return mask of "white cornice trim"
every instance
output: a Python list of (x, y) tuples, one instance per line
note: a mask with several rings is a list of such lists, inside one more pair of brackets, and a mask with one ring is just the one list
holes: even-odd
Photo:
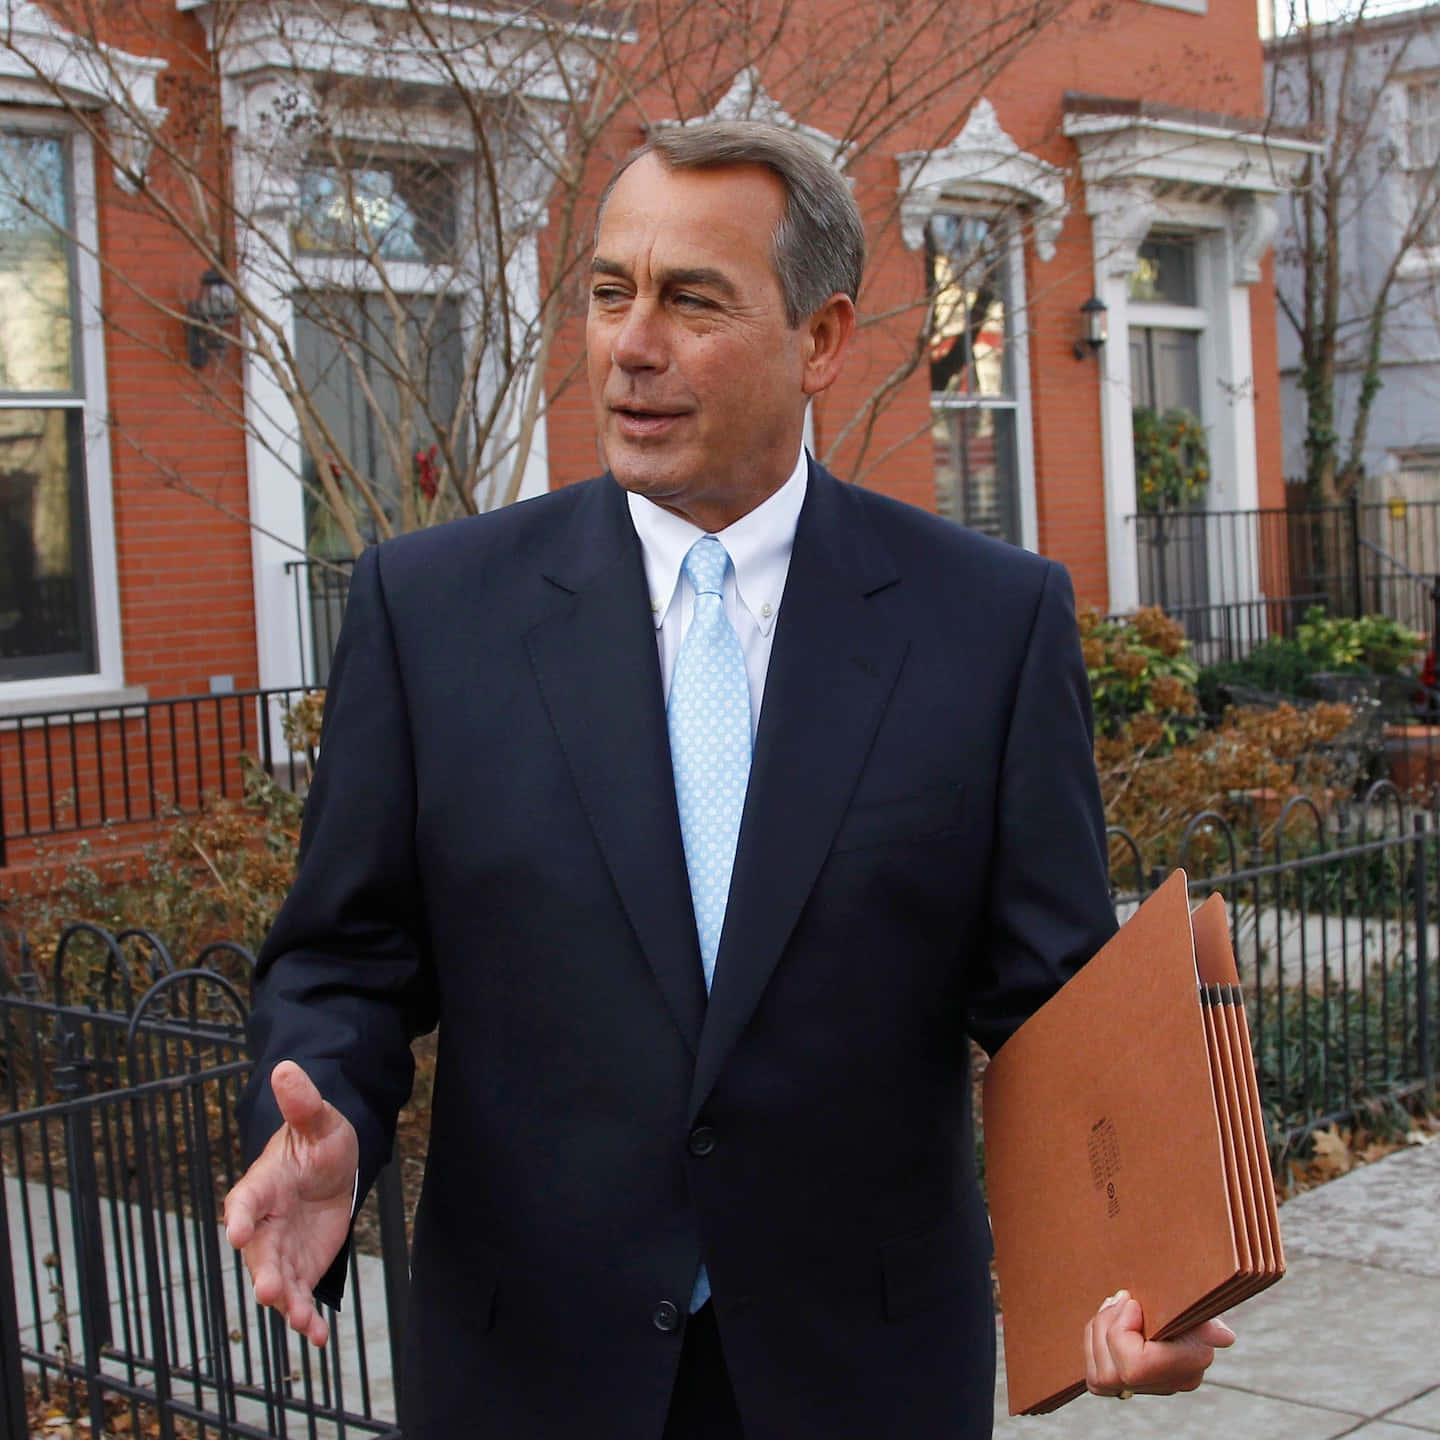
[[(423, 7), (428, 19), (459, 21), (471, 28), (488, 32), (503, 30), (524, 30), (540, 33), (553, 33), (558, 27), (576, 38), (590, 40), (619, 40), (634, 42), (637, 32), (581, 23), (567, 24), (545, 16), (538, 8), (527, 11), (510, 11), (485, 9), (469, 3), (448, 3), (444, 0), (429, 0)], [(358, 0), (356, 8), (407, 15), (413, 10), (410, 0)], [(213, 14), (218, 0), (176, 0), (176, 9), (182, 12), (204, 12), (201, 23), (208, 23)], [(292, 0), (281, 0), (280, 8), (299, 14), (300, 6)]]
[(750, 120), (764, 121), (807, 138), (833, 163), (843, 168), (854, 146), (823, 130), (796, 120), (766, 89), (755, 67), (747, 65), (737, 72), (729, 88), (708, 113), (679, 120), (668, 118), (655, 122), (657, 129), (719, 121)]
[(1086, 185), (1142, 180), (1240, 193), (1278, 194), (1291, 186), (1299, 169), (1310, 157), (1324, 153), (1320, 142), (1164, 117), (1075, 113), (1065, 115), (1062, 132), (1078, 145), (1082, 178)]
[(125, 189), (134, 189), (136, 177), (143, 177), (149, 161), (152, 134), (164, 122), (167, 112), (156, 100), (156, 78), (167, 67), (164, 60), (134, 55), (69, 31), (32, 0), (7, 0), (0, 27), (0, 79), (7, 99), (56, 106), (68, 105), (101, 112), (110, 136), (117, 182)]
[[(455, 4), (429, 3), (424, 6), (425, 26), (416, 21), (409, 6), (392, 0), (323, 0), (262, 0), (237, 14), (213, 0), (176, 0), (177, 8), (194, 13), (204, 29), (224, 82), (247, 84), (280, 76), (302, 91), (308, 77), (353, 79), (403, 91), (412, 106), (418, 94), (443, 101), (459, 87), (472, 94), (521, 98), (536, 102), (564, 102), (595, 66), (594, 55), (584, 42), (600, 39), (621, 43), (634, 38), (630, 32), (610, 31), (578, 22), (546, 21), (536, 10), (527, 15), (504, 14)], [(537, 30), (551, 37), (545, 44), (534, 40)]]
[(1065, 195), (1065, 171), (1021, 149), (1000, 124), (993, 105), (983, 97), (976, 102), (955, 140), (941, 150), (904, 152), (898, 155), (902, 232), (906, 247), (917, 250), (924, 241), (924, 225), (939, 203), (949, 198), (993, 203), (998, 199), (1025, 204), (1033, 210), (1036, 253), (1042, 261), (1051, 259), (1069, 207)]

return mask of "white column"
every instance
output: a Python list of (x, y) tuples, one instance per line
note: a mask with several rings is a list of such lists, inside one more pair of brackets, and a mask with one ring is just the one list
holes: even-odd
[[(303, 560), (305, 553), (305, 509), (301, 483), (302, 449), (292, 406), (278, 377), (256, 352), (254, 339), (247, 347), (243, 369), (258, 674), (262, 688), (297, 686), (305, 679), (310, 637), (303, 581), (297, 606), (294, 576), (285, 574), (286, 563)], [(294, 126), (288, 148), (271, 134), (275, 115), (287, 113), (277, 81), (263, 81), (239, 99), (234, 171), (239, 280), (263, 318), (255, 328), (267, 339), (278, 332), (294, 344), (294, 309), (289, 287), (293, 277), (282, 259), (290, 253), (289, 227), (298, 201), (299, 150), (303, 144), (303, 126)]]
[(1099, 351), (1100, 397), (1110, 611), (1115, 614), (1131, 611), (1139, 604), (1139, 579), (1136, 537), (1128, 519), (1137, 509), (1133, 446), (1132, 399), (1128, 335), (1128, 277), (1135, 268), (1139, 246), (1150, 229), (1159, 205), (1150, 189), (1140, 183), (1120, 183), (1087, 187), (1087, 212), (1091, 215), (1096, 292), (1107, 308), (1108, 343)]

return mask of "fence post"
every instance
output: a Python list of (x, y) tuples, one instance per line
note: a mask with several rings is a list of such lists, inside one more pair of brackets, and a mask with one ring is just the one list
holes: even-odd
[(380, 1171), (376, 1181), (376, 1186), (392, 1373), (397, 1413), (401, 1400), (404, 1363), (404, 1327), (409, 1291), (409, 1266), (406, 1239), (403, 1189), (399, 1159), (392, 1158)]
[[(101, 1382), (101, 1350), (113, 1340), (91, 1110), (68, 1109), (62, 1117), (76, 1274), (79, 1286), (80, 1314), (92, 1434), (99, 1436), (104, 1430), (103, 1388)], [(76, 1101), (89, 1092), (88, 1077), (95, 1063), (86, 1053), (83, 1033), (67, 1018), (60, 1020), (60, 1062), (54, 1072), (55, 1091), (62, 1099)]]
[(1428, 1089), (1433, 1089), (1433, 1049), (1430, 1028), (1428, 929), (1428, 871), (1426, 850), (1428, 837), (1427, 816), (1417, 813), (1413, 818), (1416, 841), (1413, 874), (1415, 899), (1416, 953), (1416, 1014), (1418, 1066)]
[[(1432, 580), (1431, 594), (1432, 608), (1430, 654), (1430, 666), (1432, 675), (1436, 673), (1434, 668), (1440, 665), (1440, 574), (1436, 574)], [(1437, 708), (1437, 696), (1433, 689), (1425, 694), (1425, 711), (1432, 716)], [(0, 828), (0, 867), (4, 864), (3, 849), (3, 828)]]
[(26, 1440), (28, 1426), (21, 1360), (21, 1337), (14, 1287), (10, 1280), (14, 1273), (10, 1241), (4, 1176), (0, 1174), (0, 1276), (5, 1280), (0, 1286), (0, 1396), (4, 1397), (0, 1409), (0, 1419), (4, 1440)]
[(1364, 614), (1363, 594), (1360, 502), (1358, 490), (1353, 488), (1348, 498), (1352, 573), (1352, 612), (1354, 618), (1360, 618)]

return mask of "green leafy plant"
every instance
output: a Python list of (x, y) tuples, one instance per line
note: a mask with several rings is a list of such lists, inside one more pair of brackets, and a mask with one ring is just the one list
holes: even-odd
[(1322, 606), (1311, 606), (1296, 631), (1295, 639), (1301, 650), (1321, 670), (1382, 675), (1397, 675), (1417, 670), (1426, 645), (1425, 636), (1382, 614), (1370, 614), (1355, 618), (1328, 615)]
[(1098, 729), (1104, 735), (1116, 735), (1138, 716), (1154, 717), (1160, 727), (1159, 738), (1169, 745), (1198, 727), (1199, 707), (1195, 689), (1197, 669), (1188, 656), (1188, 645), (1182, 627), (1156, 607), (1143, 607), (1124, 619), (1107, 619), (1094, 609), (1083, 611), (1079, 619), (1082, 646)]
[(1136, 407), (1132, 413), (1137, 501), (1140, 511), (1148, 513), (1190, 506), (1204, 497), (1210, 478), (1210, 461), (1205, 429), (1193, 412), (1178, 408), (1159, 413), (1149, 407)]
[(1296, 638), (1271, 636), (1240, 659), (1222, 662), (1199, 671), (1197, 689), (1202, 707), (1207, 714), (1218, 715), (1230, 701), (1232, 688), (1244, 687), (1267, 694), (1303, 698), (1311, 697), (1311, 675), (1326, 667), (1312, 658)]

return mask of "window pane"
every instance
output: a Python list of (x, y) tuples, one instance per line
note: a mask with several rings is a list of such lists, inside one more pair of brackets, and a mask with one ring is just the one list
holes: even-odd
[(937, 512), (976, 529), (1018, 545), (1019, 528), (1014, 410), (987, 406), (952, 410), (936, 409), (932, 421), (937, 487)]
[(301, 252), (364, 255), (384, 260), (432, 263), (444, 260), (453, 251), (456, 202), (453, 170), (423, 162), (370, 160), (349, 169), (331, 164), (311, 164), (302, 172), (298, 218), (293, 232), (296, 246)]
[(1180, 239), (1150, 239), (1139, 247), (1136, 269), (1131, 273), (1128, 284), (1129, 298), (1141, 302), (1161, 302), (1190, 306), (1196, 305), (1195, 256), (1193, 243)]
[(82, 416), (79, 410), (0, 410), (0, 680), (88, 672), (95, 668), (84, 501)]
[(1411, 170), (1418, 170), (1440, 164), (1440, 80), (1430, 79), (1412, 84), (1408, 90), (1409, 114), (1409, 161)]
[[(437, 484), (441, 500), (436, 519), (458, 513), (448, 477), (427, 466), (422, 476), (416, 452), (427, 452), (450, 427), (459, 404), (464, 361), (459, 306), (453, 299), (411, 298), (403, 334), (398, 334), (385, 301), (379, 296), (324, 292), (297, 301), (296, 346), (301, 381), (311, 404), (347, 458), (377, 494), (388, 516), (398, 521), (405, 503), (404, 486), (412, 487), (411, 503), (428, 502), (424, 487)], [(333, 514), (316, 497), (319, 487), (312, 456), (303, 461), (309, 514), (308, 553), (333, 558), (351, 554)], [(374, 519), (357, 494), (351, 508), (366, 539), (377, 539)]]
[(1007, 335), (1009, 304), (1006, 283), (1006, 254), (1002, 228), (996, 220), (980, 216), (943, 214), (932, 215), (927, 225), (927, 261), (932, 305), (930, 356), (931, 392), (1002, 397), (1010, 393)]
[(68, 242), (69, 212), (65, 146), (60, 138), (0, 133), (0, 390), (28, 392), (66, 392), (74, 389), (70, 256)]

